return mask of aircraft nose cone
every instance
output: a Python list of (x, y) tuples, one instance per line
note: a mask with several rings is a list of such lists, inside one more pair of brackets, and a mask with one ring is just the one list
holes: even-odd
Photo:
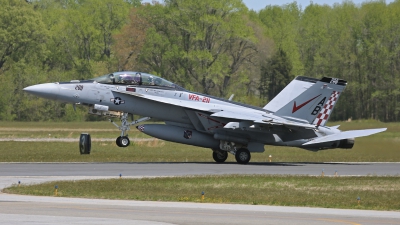
[(59, 92), (59, 85), (55, 83), (44, 83), (46, 84), (41, 84), (30, 86), (27, 87), (22, 90), (26, 91), (28, 93), (35, 95), (39, 97), (45, 98), (53, 100), (56, 100), (58, 96)]

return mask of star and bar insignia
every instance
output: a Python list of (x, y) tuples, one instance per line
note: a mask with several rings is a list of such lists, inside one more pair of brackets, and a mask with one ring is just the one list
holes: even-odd
[(112, 98), (110, 99), (112, 103), (113, 101), (115, 105), (126, 104), (124, 103), (126, 102), (119, 97), (115, 97), (117, 98)]

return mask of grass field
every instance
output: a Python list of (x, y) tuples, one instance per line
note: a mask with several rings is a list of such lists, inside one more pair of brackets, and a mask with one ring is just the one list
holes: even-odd
[[(211, 176), (164, 178), (123, 179), (80, 181), (58, 181), (29, 186), (22, 185), (19, 187), (15, 185), (2, 191), (8, 193), (47, 196), (54, 196), (54, 186), (58, 185), (58, 196), (67, 197), (137, 200), (162, 201), (207, 202), (214, 203), (232, 203), (249, 204), (316, 207), (381, 210), (400, 210), (400, 177), (378, 177), (374, 176), (356, 177), (328, 177), (294, 176), (246, 175), (231, 175), (227, 176)], [(204, 190), (205, 194), (204, 201), (201, 200), (201, 194)], [(357, 200), (359, 196), (361, 200), (359, 205)]]
[[(10, 141), (0, 142), (0, 162), (128, 162), (212, 162), (211, 151), (208, 149), (158, 140), (132, 143), (128, 148), (118, 148), (114, 141), (92, 142), (92, 151), (90, 155), (79, 155), (78, 140), (80, 133), (89, 132), (92, 138), (115, 138), (120, 132), (109, 122), (60, 123), (10, 122), (2, 122), (0, 126), (0, 138), (18, 137), (41, 138), (76, 138), (77, 143), (53, 142), (16, 142)], [(339, 149), (311, 152), (297, 148), (265, 146), (265, 153), (253, 153), (251, 162), (267, 162), (270, 154), (274, 162), (357, 162), (361, 161), (372, 162), (400, 162), (400, 123), (382, 123), (374, 121), (357, 121), (350, 122), (331, 123), (330, 125), (340, 124), (342, 130), (388, 127), (388, 131), (367, 137), (357, 138), (353, 150)], [(129, 134), (131, 138), (150, 138), (133, 127)], [(234, 157), (229, 155), (227, 162), (235, 162)]]
[[(204, 202), (223, 203), (232, 203), (339, 208), (387, 210), (400, 210), (400, 177), (330, 177), (247, 175), (230, 175), (228, 176), (215, 176), (160, 178), (97, 180), (93, 181), (60, 181), (28, 186), (15, 186), (5, 189), (4, 192), (11, 193), (50, 196), (54, 195), (54, 186), (58, 184), (58, 196), (68, 197), (168, 201), (182, 201), (201, 202), (201, 191), (206, 192)], [(92, 153), (88, 155), (79, 155), (78, 140), (80, 133), (90, 133), (93, 138), (114, 138), (120, 132), (108, 122), (62, 123), (25, 123), (5, 122), (0, 124), (0, 138), (53, 138), (55, 142), (16, 142), (10, 141), (0, 142), (0, 162), (214, 162), (208, 149), (168, 142), (156, 139), (133, 143), (127, 148), (120, 148), (112, 141), (92, 142)], [(354, 121), (350, 122), (331, 123), (330, 125), (340, 125), (342, 130), (388, 127), (388, 131), (368, 137), (357, 138), (354, 148), (350, 150), (339, 149), (311, 152), (297, 148), (266, 146), (265, 153), (253, 153), (251, 162), (267, 162), (272, 154), (272, 162), (400, 162), (400, 123), (382, 123), (374, 121)], [(133, 127), (129, 134), (131, 138), (149, 138)], [(77, 142), (56, 142), (57, 138), (75, 138)], [(235, 162), (234, 156), (230, 155), (227, 162)], [(358, 197), (362, 198), (360, 204), (356, 201)]]

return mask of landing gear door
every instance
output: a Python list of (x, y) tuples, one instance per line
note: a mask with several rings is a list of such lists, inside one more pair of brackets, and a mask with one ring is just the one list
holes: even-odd
[(220, 119), (212, 117), (209, 115), (205, 113), (201, 112), (195, 112), (196, 115), (199, 120), (204, 128), (205, 131), (211, 133), (215, 133), (213, 132), (217, 129), (225, 128), (223, 127), (227, 124), (225, 122), (220, 120)]

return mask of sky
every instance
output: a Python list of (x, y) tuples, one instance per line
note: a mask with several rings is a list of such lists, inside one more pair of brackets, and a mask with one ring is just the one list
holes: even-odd
[[(294, 2), (295, 0), (242, 0), (246, 5), (248, 8), (253, 10), (258, 11), (264, 8), (268, 5), (282, 5)], [(305, 8), (312, 2), (315, 4), (324, 5), (322, 4), (327, 4), (331, 6), (336, 3), (341, 3), (344, 1), (342, 0), (297, 0), (296, 2), (300, 5), (301, 5), (303, 10)], [(355, 4), (359, 4), (363, 2), (370, 1), (368, 0), (352, 0)], [(152, 2), (152, 0), (142, 0), (142, 3), (147, 2)], [(386, 0), (387, 4), (391, 2), (393, 2), (393, 0)], [(161, 3), (162, 0), (160, 0)]]
[[(264, 8), (265, 6), (270, 5), (282, 5), (294, 2), (296, 0), (242, 0), (246, 5), (249, 9), (254, 9), (252, 10), (258, 11)], [(297, 0), (298, 5), (301, 5), (303, 9), (307, 7), (311, 2), (315, 4), (322, 5), (326, 4), (332, 6), (336, 3), (341, 3), (344, 1), (342, 0)], [(353, 3), (358, 4), (369, 1), (370, 0), (352, 0)], [(393, 0), (386, 0), (387, 4), (391, 2), (393, 2)]]

